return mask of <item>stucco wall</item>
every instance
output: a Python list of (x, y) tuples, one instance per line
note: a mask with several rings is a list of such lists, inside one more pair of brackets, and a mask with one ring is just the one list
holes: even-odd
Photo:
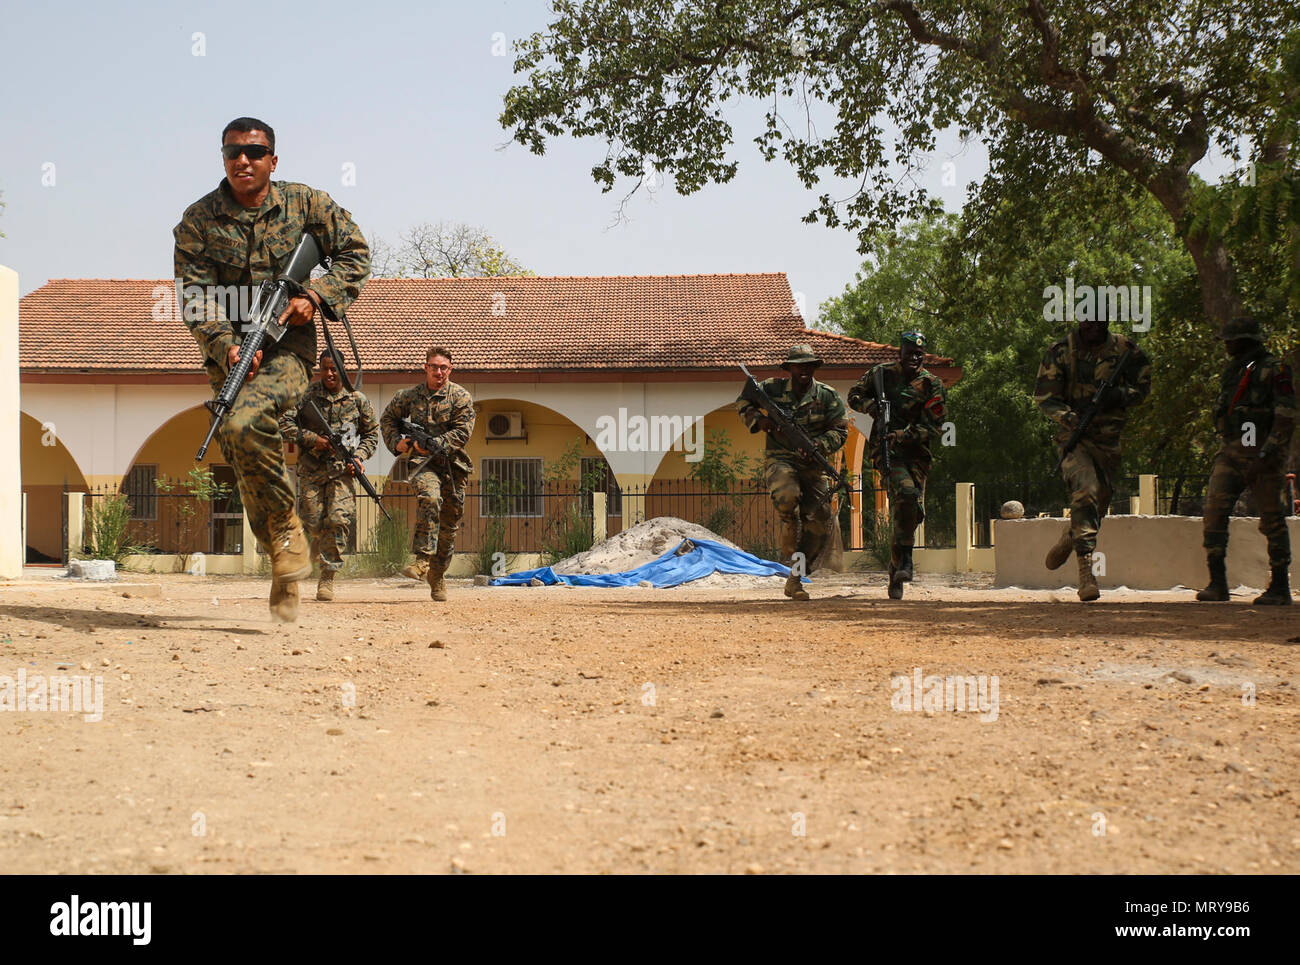
[[(1104, 519), (1099, 535), (1097, 551), (1105, 554), (1105, 572), (1097, 575), (1101, 587), (1126, 586), (1137, 589), (1167, 589), (1178, 585), (1200, 588), (1209, 580), (1202, 541), (1202, 517), (1160, 516), (1111, 516)], [(1042, 562), (1049, 548), (1069, 524), (1064, 518), (995, 521), (996, 585), (1047, 588), (1074, 586), (1077, 582), (1077, 565), (1073, 557), (1057, 571), (1048, 571)], [(1229, 531), (1228, 580), (1230, 586), (1264, 587), (1269, 580), (1265, 542), (1258, 530), (1258, 518), (1232, 518)], [(1300, 545), (1300, 518), (1291, 517), (1288, 522), (1292, 547)], [(1300, 575), (1294, 567), (1291, 572), (1291, 587), (1300, 589)]]

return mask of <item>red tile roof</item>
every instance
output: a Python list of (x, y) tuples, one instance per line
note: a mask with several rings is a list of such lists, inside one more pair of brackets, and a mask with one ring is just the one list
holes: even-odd
[[(778, 364), (792, 343), (810, 342), (828, 366), (859, 369), (897, 356), (892, 347), (804, 328), (785, 273), (655, 276), (371, 279), (349, 312), (367, 372), (414, 371), (428, 345), (441, 344), (452, 350), (459, 379), (478, 373), (548, 370), (660, 371), (732, 369), (738, 364), (768, 367)], [(170, 291), (170, 281), (55, 279), (20, 300), (20, 364), (23, 372), (194, 373), (199, 364), (197, 347), (180, 321), (163, 314), (155, 291)], [(929, 356), (926, 363), (947, 368), (953, 361)]]

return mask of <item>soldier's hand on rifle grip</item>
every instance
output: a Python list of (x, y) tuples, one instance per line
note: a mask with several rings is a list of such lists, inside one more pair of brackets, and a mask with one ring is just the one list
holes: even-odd
[(764, 415), (757, 418), (754, 424), (759, 431), (768, 432), (773, 432), (776, 428), (776, 423), (769, 417)]
[(360, 470), (360, 474), (364, 474), (365, 470), (364, 465), (359, 458), (354, 461), (348, 462), (347, 467), (349, 474), (354, 476), (358, 475), (358, 466)]
[(1066, 429), (1071, 431), (1078, 426), (1080, 418), (1077, 412), (1073, 410), (1068, 410), (1062, 415), (1061, 422)]
[[(228, 372), (236, 366), (240, 359), (240, 347), (234, 344), (228, 351), (228, 361), (227, 370)], [(263, 357), (263, 353), (260, 349), (255, 355), (247, 375), (247, 379), (251, 379), (256, 375)]]
[(313, 445), (313, 448), (317, 451), (324, 451), (331, 448), (328, 439), (322, 436), (317, 436), (316, 440)]
[(319, 303), (319, 296), (309, 290), (309, 296), (300, 296), (290, 299), (285, 311), (280, 317), (279, 322), (288, 327), (296, 327), (308, 324), (313, 320)]

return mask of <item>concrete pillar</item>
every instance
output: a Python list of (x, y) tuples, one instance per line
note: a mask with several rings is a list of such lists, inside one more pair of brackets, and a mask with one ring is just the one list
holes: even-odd
[(10, 268), (0, 266), (0, 415), (0, 469), (0, 578), (16, 578), (21, 576), (25, 557), (22, 528), (21, 479), (19, 335), (18, 326), (19, 293), (18, 274)]
[(363, 552), (368, 544), (372, 533), (380, 517), (378, 508), (373, 500), (358, 487), (356, 502), (355, 522), (356, 530), (356, 547), (358, 553)]
[(241, 540), (242, 572), (246, 575), (256, 575), (259, 568), (259, 560), (257, 552), (256, 538), (253, 532), (246, 511), (242, 516), (242, 535)]
[(1139, 496), (1130, 496), (1129, 500), (1128, 515), (1141, 515), (1141, 501)]
[(604, 541), (607, 537), (607, 494), (603, 492), (593, 492), (592, 496), (593, 508), (593, 542), (598, 543)]
[(637, 473), (620, 473), (616, 475), (616, 480), (622, 492), (623, 522), (624, 530), (644, 521), (646, 517), (646, 493), (654, 476)]
[(1139, 486), (1138, 507), (1135, 512), (1136, 514), (1153, 516), (1158, 514), (1158, 476), (1153, 474), (1141, 474), (1139, 478)]
[(84, 554), (84, 520), (85, 498), (87, 494), (79, 492), (69, 492), (64, 494), (65, 505), (67, 520), (67, 538), (64, 550), (65, 558), (69, 561), (75, 558), (82, 558)]
[(972, 553), (975, 535), (974, 514), (974, 484), (960, 482), (955, 485), (956, 523), (956, 571), (968, 573), (971, 569)]

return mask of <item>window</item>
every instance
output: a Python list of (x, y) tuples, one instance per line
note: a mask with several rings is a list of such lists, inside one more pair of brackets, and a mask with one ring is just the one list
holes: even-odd
[(480, 514), (484, 516), (543, 516), (542, 458), (484, 458), (482, 462), (482, 485), (480, 507)]
[(592, 492), (605, 492), (607, 496), (606, 509), (607, 516), (621, 516), (621, 491), (618, 486), (615, 477), (606, 460), (602, 457), (583, 457), (580, 463), (580, 475), (583, 498), (583, 514), (590, 516), (593, 512)]
[(138, 520), (153, 521), (157, 519), (157, 490), (155, 484), (157, 476), (157, 464), (150, 465), (137, 465), (132, 468), (124, 481), (122, 490), (127, 496), (132, 518)]

